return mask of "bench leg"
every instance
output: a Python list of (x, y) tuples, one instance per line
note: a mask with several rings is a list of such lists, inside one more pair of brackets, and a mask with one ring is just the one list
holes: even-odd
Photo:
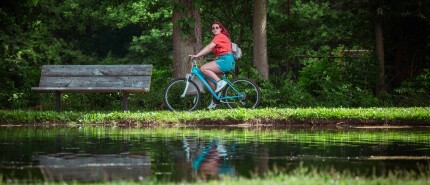
[(124, 111), (128, 111), (128, 92), (123, 92), (123, 109)]
[(61, 98), (61, 92), (56, 91), (55, 93), (56, 95), (56, 112), (60, 112)]

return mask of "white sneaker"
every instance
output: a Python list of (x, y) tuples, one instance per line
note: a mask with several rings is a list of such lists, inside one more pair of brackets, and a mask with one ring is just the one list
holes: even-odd
[(215, 93), (217, 93), (223, 89), (227, 84), (227, 82), (223, 80), (219, 80), (217, 83), (217, 87), (215, 91)]
[(210, 109), (215, 109), (217, 105), (213, 100), (211, 100), (211, 104), (206, 108)]

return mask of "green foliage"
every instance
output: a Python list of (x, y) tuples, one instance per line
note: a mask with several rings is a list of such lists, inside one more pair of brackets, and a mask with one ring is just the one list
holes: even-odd
[(285, 99), (285, 105), (288, 107), (308, 107), (315, 106), (317, 102), (316, 103), (317, 100), (310, 93), (306, 91), (299, 85), (290, 80), (286, 80), (283, 85), (281, 89), (281, 90), (285, 96), (284, 101)]
[(430, 69), (424, 69), (422, 73), (414, 78), (411, 79), (403, 82), (402, 83), (400, 87), (395, 89), (394, 99), (398, 101), (398, 104), (406, 106), (407, 105), (412, 103), (413, 105), (424, 106), (430, 105)]
[(170, 54), (160, 54), (161, 52), (165, 52), (171, 50), (172, 46), (171, 38), (172, 34), (172, 27), (170, 23), (167, 27), (162, 28), (162, 30), (158, 29), (154, 29), (146, 31), (140, 36), (134, 36), (129, 48), (129, 53), (127, 57), (131, 62), (129, 63), (134, 63), (139, 62), (137, 63), (153, 64), (155, 67), (155, 69), (164, 69), (171, 65), (173, 59)]
[[(29, 94), (31, 85), (37, 84), (39, 75), (38, 67), (42, 64), (59, 64), (61, 59), (59, 55), (64, 47), (64, 43), (61, 39), (53, 38), (46, 26), (41, 21), (33, 20), (31, 16), (39, 16), (37, 15), (28, 15), (30, 18), (25, 17), (24, 20), (18, 20), (19, 16), (13, 17), (14, 12), (3, 11), (1, 8), (0, 13), (1, 19), (11, 26), (4, 30), (0, 31), (1, 54), (0, 61), (1, 65), (0, 70), (0, 87), (2, 90), (0, 93), (0, 108), (17, 108), (34, 105), (34, 94)], [(28, 8), (34, 11), (38, 11), (34, 5), (30, 3)]]
[[(363, 40), (356, 39), (356, 32), (364, 36), (372, 32), (357, 32), (356, 27), (366, 26), (356, 16), (353, 11), (347, 10), (346, 5), (341, 3), (336, 5), (328, 1), (296, 1), (289, 6), (284, 1), (269, 1), (270, 10), (268, 14), (269, 21), (268, 30), (272, 35), (268, 39), (268, 44), (273, 48), (269, 52), (271, 79), (268, 92), (274, 94), (272, 98), (280, 94), (287, 95), (276, 100), (278, 106), (292, 106), (296, 107), (305, 106), (324, 106), (365, 107), (377, 105), (377, 101), (371, 90), (375, 83), (376, 73), (374, 61), (369, 55), (359, 56), (361, 59), (346, 57), (342, 58), (343, 62), (340, 64), (338, 59), (327, 58), (331, 56), (338, 56), (339, 50), (350, 49), (365, 49), (374, 47)], [(324, 59), (307, 59), (306, 56), (328, 56)], [(291, 9), (289, 17), (286, 13), (287, 8)]]
[(174, 12), (178, 12), (178, 14), (174, 15), (174, 19), (172, 22), (174, 26), (179, 28), (181, 34), (181, 38), (184, 39), (189, 39), (194, 38), (194, 29), (196, 25), (195, 19), (193, 14), (194, 8), (198, 9), (201, 3), (199, 0), (197, 1), (173, 1), (173, 8)]
[[(319, 106), (331, 106), (338, 107), (336, 106), (347, 107), (369, 107), (377, 105), (377, 100), (373, 95), (370, 89), (362, 89), (369, 86), (362, 86), (357, 82), (362, 82), (362, 80), (358, 80), (358, 76), (365, 76), (366, 72), (360, 75), (348, 73), (351, 68), (346, 68), (336, 60), (331, 60), (326, 58), (324, 59), (311, 59), (306, 62), (305, 66), (301, 72), (299, 80), (297, 84), (307, 92), (317, 99)], [(343, 63), (351, 63), (354, 61), (343, 61)], [(367, 77), (372, 79), (372, 76)]]
[[(401, 106), (429, 106), (428, 71), (420, 70), (429, 68), (429, 56), (430, 46), (427, 41), (430, 33), (428, 23), (429, 11), (429, 2), (424, 0), (399, 2), (379, 1), (364, 1), (344, 2), (305, 0), (287, 1), (269, 0), (267, 6), (267, 43), (270, 68), (270, 81), (263, 80), (253, 67), (252, 0), (230, 0), (208, 1), (193, 1), (193, 7), (201, 10), (203, 41), (206, 45), (212, 38), (209, 24), (220, 20), (228, 29), (232, 40), (241, 46), (244, 57), (236, 63), (239, 68), (239, 76), (253, 79), (259, 84), (263, 92), (262, 107), (302, 107), (317, 106), (340, 107)], [(37, 94), (30, 91), (30, 87), (38, 85), (41, 64), (154, 64), (154, 74), (150, 92), (146, 94), (134, 94), (130, 96), (130, 105), (140, 105), (135, 110), (156, 110), (163, 109), (161, 96), (162, 90), (169, 80), (173, 58), (172, 53), (172, 23), (171, 18), (174, 6), (171, 2), (162, 0), (146, 1), (127, 0), (123, 1), (70, 0), (18, 1), (7, 0), (0, 10), (0, 89), (0, 108), (5, 109), (34, 108), (40, 105), (48, 109), (54, 106), (53, 95)], [(386, 51), (386, 77), (388, 84), (388, 95), (375, 98), (373, 94), (376, 84), (378, 69), (374, 53), (374, 13), (376, 7), (383, 7), (384, 15), (377, 18), (384, 23), (384, 36)], [(69, 93), (62, 107), (72, 110), (117, 110), (121, 105), (121, 94), (115, 93), (85, 94)], [(334, 59), (306, 59), (310, 56), (339, 56), (339, 50), (364, 49), (371, 51), (356, 58), (352, 56), (344, 56), (341, 63)], [(181, 24), (183, 28), (194, 28), (194, 22), (184, 19)], [(185, 7), (175, 7), (186, 11)]]
[[(104, 21), (105, 25), (109, 25), (113, 23), (119, 28), (123, 28), (131, 24), (138, 24), (143, 22), (141, 21), (147, 22), (164, 21), (170, 19), (172, 13), (172, 9), (170, 3), (162, 0), (155, 0), (151, 1), (126, 1), (120, 4), (104, 3), (105, 7), (99, 10), (100, 15), (94, 16), (101, 19), (101, 21)], [(102, 13), (106, 15), (106, 17), (101, 17)]]
[(136, 93), (131, 96), (129, 102), (130, 110), (137, 110), (141, 111), (148, 110), (165, 110), (163, 99), (164, 89), (166, 85), (167, 84), (173, 79), (172, 76), (171, 71), (167, 69), (163, 69), (165, 70), (153, 70), (153, 74), (152, 75), (150, 91), (146, 93)]

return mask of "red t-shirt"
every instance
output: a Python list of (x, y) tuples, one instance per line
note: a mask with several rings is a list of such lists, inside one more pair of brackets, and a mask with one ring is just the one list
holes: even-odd
[(218, 33), (211, 42), (215, 43), (216, 45), (212, 50), (213, 53), (217, 56), (223, 55), (228, 53), (232, 51), (231, 42), (229, 38), (225, 35), (221, 33)]

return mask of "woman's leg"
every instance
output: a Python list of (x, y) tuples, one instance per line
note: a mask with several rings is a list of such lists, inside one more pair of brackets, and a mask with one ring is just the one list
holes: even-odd
[[(222, 73), (218, 67), (215, 61), (211, 61), (201, 66), (200, 68), (203, 73), (209, 77), (215, 80), (215, 81), (219, 81), (220, 79), (219, 75), (220, 77), (222, 74)], [(213, 84), (210, 80), (206, 80), (209, 84), (214, 91), (215, 89), (215, 84)]]

